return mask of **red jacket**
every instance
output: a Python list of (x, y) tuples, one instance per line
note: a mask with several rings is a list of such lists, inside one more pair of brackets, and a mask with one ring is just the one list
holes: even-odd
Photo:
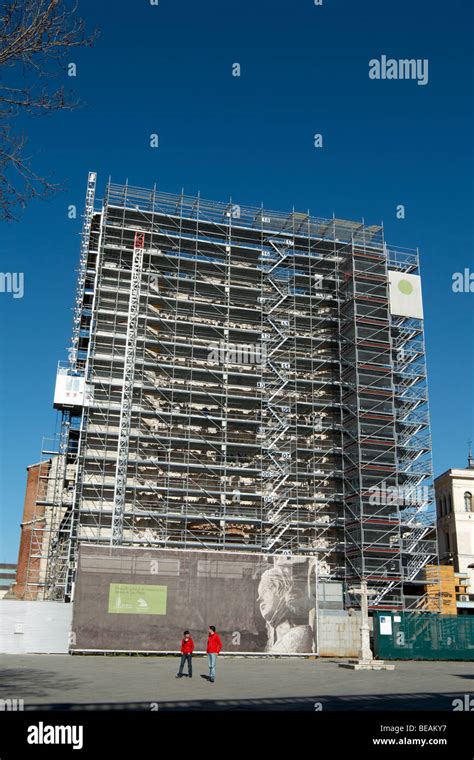
[(191, 637), (186, 641), (183, 637), (181, 644), (181, 653), (184, 654), (192, 654), (194, 650), (194, 643)]
[(214, 653), (219, 654), (222, 648), (222, 643), (220, 638), (217, 633), (213, 633), (208, 635), (208, 640), (206, 653)]

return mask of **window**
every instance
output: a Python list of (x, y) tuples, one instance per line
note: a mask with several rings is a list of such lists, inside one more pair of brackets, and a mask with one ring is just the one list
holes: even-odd
[(452, 506), (451, 495), (449, 494), (447, 498), (447, 509), (446, 507), (447, 514), (451, 513), (452, 511)]
[(470, 492), (465, 492), (464, 495), (464, 499), (465, 511), (470, 512), (474, 511), (473, 510), (472, 497), (472, 493)]

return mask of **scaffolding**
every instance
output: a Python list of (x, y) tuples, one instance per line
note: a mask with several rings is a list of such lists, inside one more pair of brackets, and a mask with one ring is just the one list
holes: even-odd
[(427, 539), (434, 526), (430, 497), (401, 508), (370, 503), (374, 487), (401, 486), (416, 489), (430, 477), (430, 447), (422, 321), (390, 316), (388, 270), (418, 272), (418, 253), (386, 248), (382, 227), (335, 219), (322, 220), (300, 212), (283, 213), (149, 190), (108, 183), (101, 210), (94, 210), (95, 174), (89, 174), (69, 375), (83, 379), (81, 403), (62, 404), (62, 426), (56, 453), (63, 465), (48, 468), (48, 477), (55, 477), (51, 539), (43, 542), (47, 558), (42, 590), (45, 598), (72, 598), (79, 543), (317, 555), (322, 576), (346, 581), (348, 605), (357, 606), (349, 585), (363, 577), (372, 588), (372, 607), (379, 609), (406, 608), (403, 587), (436, 557), (436, 545)]

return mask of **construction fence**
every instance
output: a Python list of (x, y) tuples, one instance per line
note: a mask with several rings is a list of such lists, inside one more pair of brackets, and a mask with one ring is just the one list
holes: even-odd
[(474, 660), (474, 616), (443, 615), (412, 613), (385, 613), (377, 612), (374, 616), (374, 648), (376, 657), (383, 659), (431, 660)]

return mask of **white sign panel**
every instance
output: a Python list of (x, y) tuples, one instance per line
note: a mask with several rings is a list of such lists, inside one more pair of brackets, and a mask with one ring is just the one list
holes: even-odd
[(379, 620), (380, 624), (380, 635), (391, 635), (392, 631), (392, 621), (391, 616), (380, 616)]
[(54, 398), (54, 406), (71, 405), (75, 405), (82, 406), (84, 399), (84, 391), (85, 381), (84, 377), (68, 375), (65, 371), (60, 369), (57, 374)]
[(401, 316), (423, 319), (423, 311), (421, 287), (421, 278), (417, 275), (407, 274), (396, 271), (389, 270), (390, 308), (391, 314)]

